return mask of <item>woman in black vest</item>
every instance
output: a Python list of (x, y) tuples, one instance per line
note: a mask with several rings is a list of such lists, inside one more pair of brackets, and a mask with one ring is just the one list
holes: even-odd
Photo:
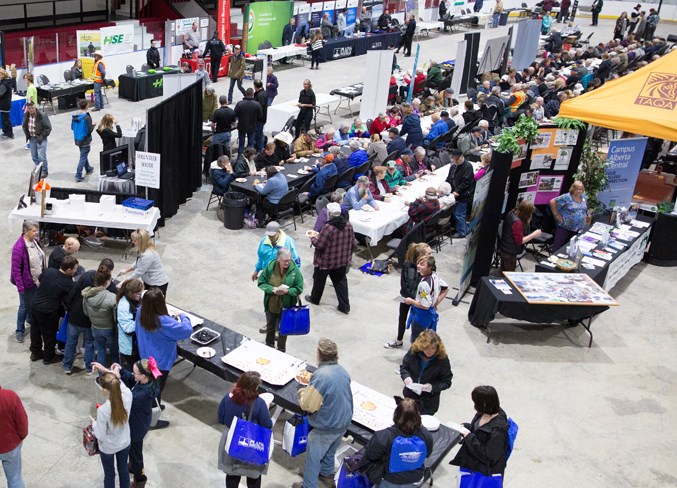
[(537, 229), (532, 232), (527, 234), (532, 216), (535, 210), (535, 205), (531, 202), (523, 199), (512, 211), (507, 214), (504, 221), (500, 238), (499, 253), (501, 260), (500, 271), (515, 271), (516, 267), (516, 258), (522, 251), (526, 243), (535, 238), (541, 235), (541, 230)]

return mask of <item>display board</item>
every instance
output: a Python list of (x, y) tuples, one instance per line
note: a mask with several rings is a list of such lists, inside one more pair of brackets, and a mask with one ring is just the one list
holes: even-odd
[(94, 58), (94, 52), (101, 49), (101, 32), (98, 30), (78, 30), (76, 33), (78, 57)]
[(598, 200), (609, 208), (620, 206), (628, 208), (632, 202), (634, 191), (642, 163), (648, 139), (643, 137), (614, 140), (610, 142), (606, 163), (605, 171), (608, 179), (609, 188), (598, 193)]
[(269, 40), (273, 47), (281, 46), (282, 33), (285, 26), (289, 23), (289, 19), (293, 16), (293, 1), (267, 1), (265, 2), (256, 2), (248, 4), (245, 8), (244, 13), (243, 42), (245, 46), (245, 52), (251, 54), (255, 54), (258, 49), (259, 44)]
[(483, 175), (475, 184), (475, 191), (472, 204), (470, 219), (468, 226), (468, 232), (465, 241), (465, 250), (462, 264), (461, 277), (461, 282), (459, 288), (459, 295), (463, 295), (469, 286), (473, 270), (480, 233), (479, 231), (490, 186), (491, 181), (494, 171), (490, 170)]
[(536, 58), (536, 56), (539, 45), (540, 34), (542, 22), (541, 20), (524, 19), (517, 22), (517, 32), (514, 38), (514, 44), (520, 48), (513, 51), (513, 58), (511, 67), (519, 71), (530, 66)]
[(525, 299), (528, 303), (533, 304), (568, 305), (609, 306), (618, 306), (617, 302), (586, 274), (554, 273), (528, 273), (504, 272), (505, 276)]
[(388, 94), (389, 90), (390, 74), (392, 66), (392, 51), (388, 50), (372, 50), (367, 52), (367, 58), (365, 75), (360, 107), (360, 116), (361, 120), (375, 119), (380, 112), (386, 112)]
[(101, 37), (101, 49), (104, 55), (104, 56), (118, 54), (134, 52), (135, 35), (134, 34), (134, 26), (129, 24), (122, 24), (110, 27), (104, 27), (100, 29)]
[(279, 386), (285, 385), (294, 379), (297, 374), (305, 368), (305, 361), (286, 354), (274, 348), (269, 347), (262, 343), (251, 340), (247, 340), (238, 347), (221, 358), (224, 363), (237, 369), (243, 371), (257, 371), (261, 376), (261, 380), (272, 385)]
[(495, 38), (489, 39), (486, 42), (482, 58), (481, 58), (477, 72), (481, 74), (486, 72), (497, 71), (502, 65), (505, 52), (509, 45), (510, 41), (510, 36), (503, 36)]

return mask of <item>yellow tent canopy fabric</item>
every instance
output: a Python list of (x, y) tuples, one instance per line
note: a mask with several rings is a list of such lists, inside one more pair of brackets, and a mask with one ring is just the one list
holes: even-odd
[(561, 105), (559, 117), (578, 119), (597, 126), (673, 141), (677, 141), (677, 49), (637, 71), (606, 83), (600, 88), (575, 98), (568, 100)]

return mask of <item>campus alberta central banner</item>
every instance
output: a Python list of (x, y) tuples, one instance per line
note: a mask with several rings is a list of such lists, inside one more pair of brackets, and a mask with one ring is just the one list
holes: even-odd
[(289, 1), (271, 1), (269, 2), (257, 2), (249, 4), (245, 7), (244, 16), (245, 23), (244, 28), (244, 47), (246, 53), (253, 54), (257, 52), (259, 44), (269, 40), (273, 47), (278, 47), (282, 45), (282, 32), (285, 25), (289, 23), (289, 19), (293, 16), (293, 2)]

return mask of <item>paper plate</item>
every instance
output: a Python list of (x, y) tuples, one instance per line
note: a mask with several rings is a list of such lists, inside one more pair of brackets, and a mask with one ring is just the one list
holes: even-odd
[(209, 358), (214, 357), (216, 353), (214, 349), (210, 347), (201, 347), (196, 350), (198, 356), (199, 356), (203, 358)]
[(265, 402), (268, 407), (270, 407), (270, 406), (274, 400), (274, 395), (271, 393), (267, 392), (259, 395), (259, 399), (260, 398)]
[(235, 181), (240, 183), (244, 183), (248, 180), (245, 178), (236, 178)]
[(282, 166), (275, 166), (275, 168), (279, 171), (283, 171), (285, 168)]
[(440, 421), (436, 417), (429, 415), (421, 415), (422, 424), (427, 430), (432, 432), (438, 430), (440, 426)]
[(303, 169), (299, 169), (298, 171), (297, 169), (297, 173), (302, 175), (306, 175), (309, 174), (309, 171)]

